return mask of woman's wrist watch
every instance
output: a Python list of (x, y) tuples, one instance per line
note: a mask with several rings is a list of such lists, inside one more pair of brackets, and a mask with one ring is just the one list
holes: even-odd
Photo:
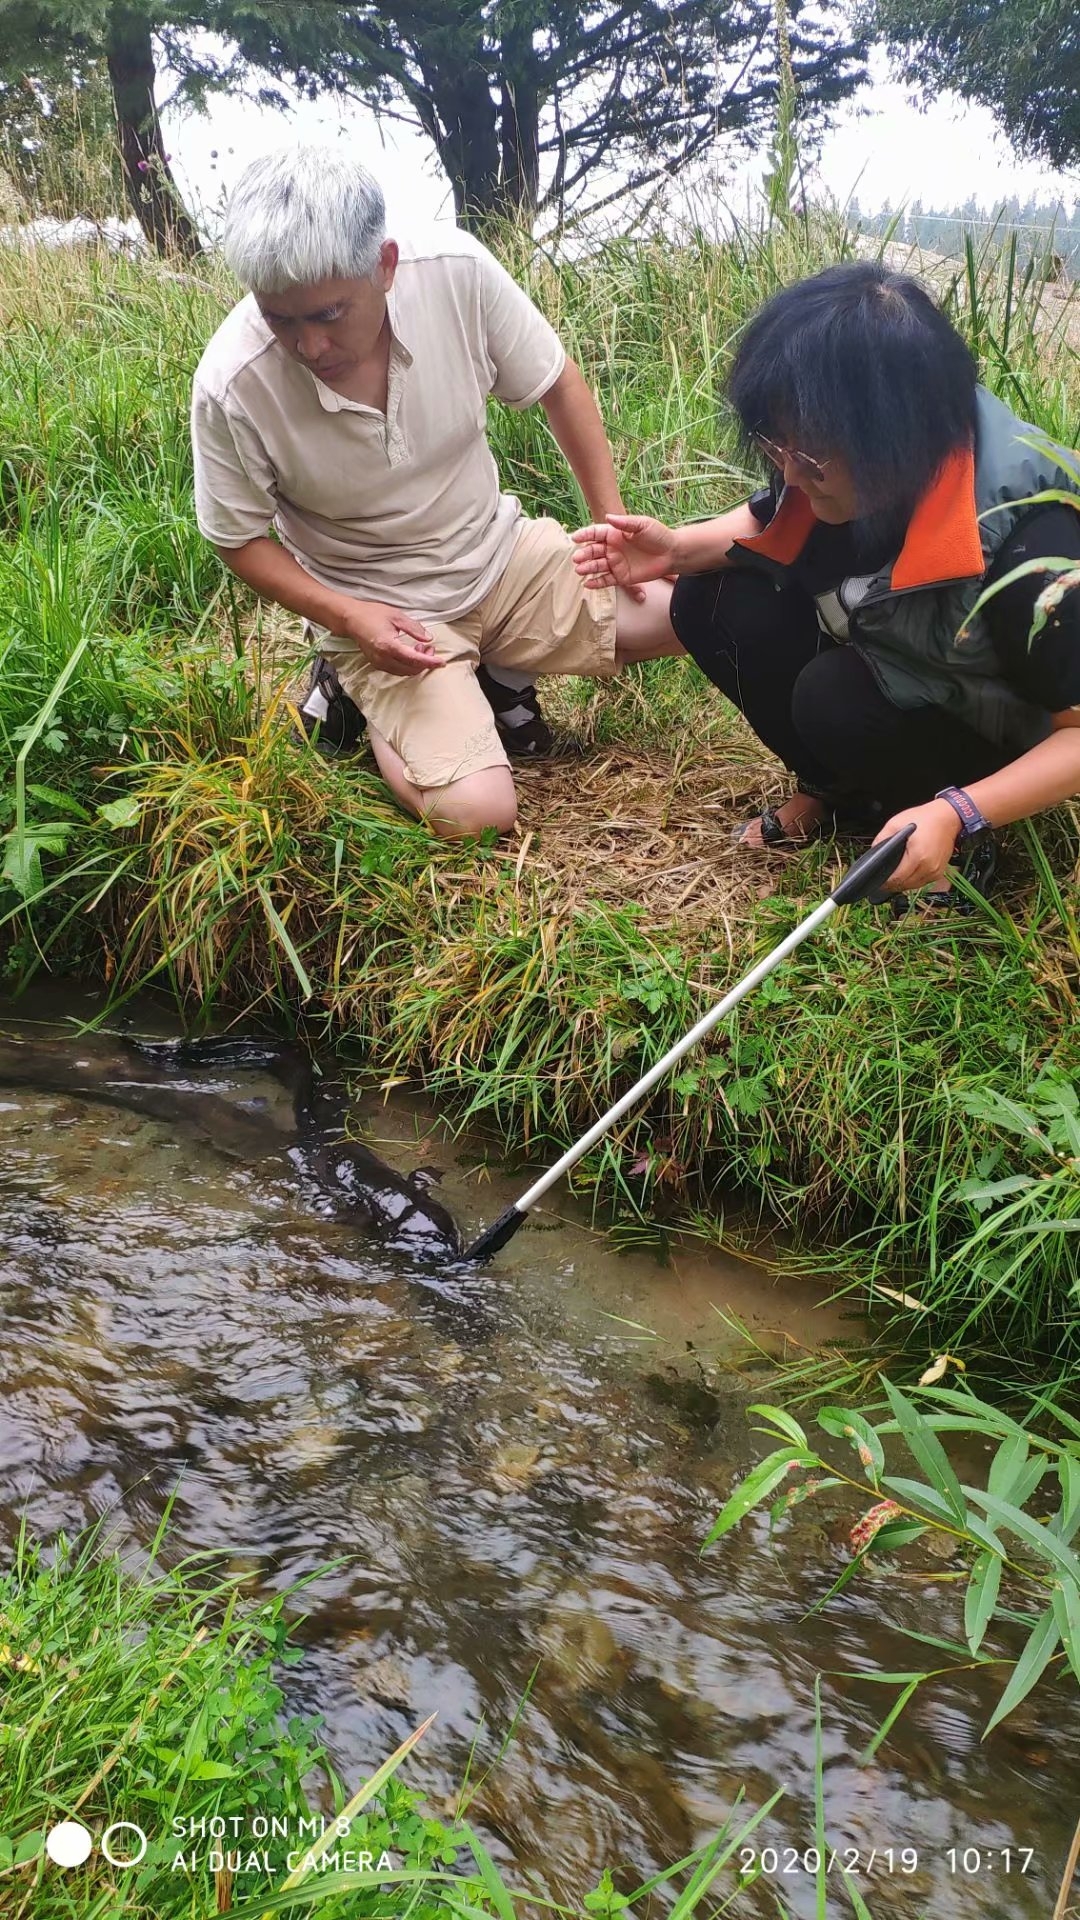
[(945, 801), (955, 812), (960, 823), (960, 837), (969, 837), (984, 831), (991, 831), (991, 825), (972, 798), (964, 789), (953, 786), (937, 791), (934, 797)]

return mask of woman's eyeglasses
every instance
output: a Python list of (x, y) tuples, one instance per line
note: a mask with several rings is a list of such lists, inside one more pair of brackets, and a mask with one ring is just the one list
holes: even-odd
[(782, 471), (788, 463), (811, 481), (820, 484), (824, 479), (829, 460), (821, 461), (800, 451), (776, 443), (760, 432), (755, 432), (753, 438), (770, 460)]

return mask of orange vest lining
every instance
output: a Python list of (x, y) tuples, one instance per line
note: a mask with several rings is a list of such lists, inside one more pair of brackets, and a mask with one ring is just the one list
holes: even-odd
[[(986, 567), (976, 510), (974, 450), (967, 446), (950, 453), (934, 482), (915, 506), (902, 548), (891, 571), (890, 586), (896, 592), (982, 575)], [(785, 487), (776, 514), (760, 534), (735, 542), (737, 546), (789, 567), (799, 558), (817, 522), (809, 499), (799, 488)]]

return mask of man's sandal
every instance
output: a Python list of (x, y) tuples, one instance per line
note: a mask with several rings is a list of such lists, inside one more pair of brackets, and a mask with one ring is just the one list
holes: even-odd
[(499, 737), (508, 754), (516, 758), (542, 757), (551, 753), (554, 745), (553, 736), (541, 711), (535, 686), (514, 689), (501, 682), (481, 664), (476, 670), (477, 681), (491, 708)]
[[(298, 711), (304, 735), (326, 759), (358, 753), (367, 724), (364, 716), (345, 691), (335, 670), (321, 654), (314, 661), (308, 693)], [(540, 710), (535, 687), (513, 690), (480, 667), (476, 677), (492, 709), (498, 735), (509, 753), (516, 757), (543, 756), (552, 750), (553, 738)]]
[(352, 755), (360, 750), (367, 724), (364, 715), (345, 691), (336, 672), (323, 655), (318, 654), (313, 664), (308, 692), (298, 712), (305, 736), (326, 759)]

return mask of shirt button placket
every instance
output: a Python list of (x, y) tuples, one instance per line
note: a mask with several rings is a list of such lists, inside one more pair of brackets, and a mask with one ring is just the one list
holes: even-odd
[(388, 372), (388, 381), (385, 442), (389, 466), (400, 464), (406, 456), (407, 451), (404, 438), (397, 424), (403, 380), (403, 369), (395, 346), (391, 351)]

